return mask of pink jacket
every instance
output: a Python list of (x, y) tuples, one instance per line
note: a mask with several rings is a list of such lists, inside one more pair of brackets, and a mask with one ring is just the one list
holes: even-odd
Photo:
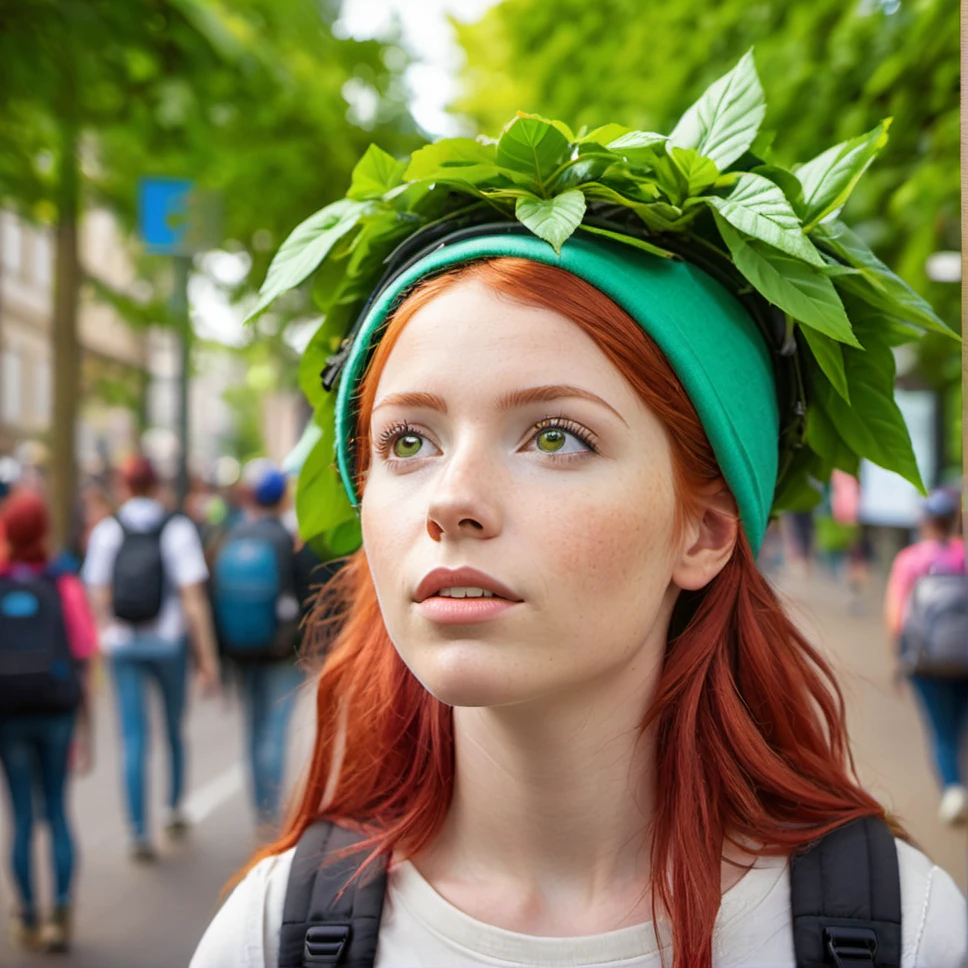
[(926, 575), (937, 565), (947, 572), (964, 573), (966, 565), (964, 540), (960, 536), (944, 542), (935, 540), (921, 541), (901, 551), (893, 561), (885, 597), (885, 622), (889, 631), (896, 636), (900, 633), (911, 594), (918, 579)]

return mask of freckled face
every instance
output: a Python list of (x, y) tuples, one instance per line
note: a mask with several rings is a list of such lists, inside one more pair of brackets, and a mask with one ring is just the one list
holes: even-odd
[[(475, 281), (458, 282), (414, 314), (402, 332), (379, 379), (372, 418), (370, 467), (361, 500), (364, 546), (387, 629), (403, 660), (430, 692), (447, 704), (496, 707), (575, 692), (605, 679), (658, 668), (675, 591), (671, 578), (675, 558), (673, 477), (669, 444), (663, 427), (597, 345), (571, 319), (549, 310), (517, 304)], [(437, 567), (470, 567), (498, 581), (519, 600), (511, 604), (466, 603), (439, 596), (418, 603), (420, 582)]]

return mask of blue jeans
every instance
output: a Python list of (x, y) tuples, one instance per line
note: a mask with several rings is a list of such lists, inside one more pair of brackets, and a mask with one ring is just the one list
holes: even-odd
[(136, 644), (111, 656), (123, 745), (123, 771), (130, 821), (135, 839), (142, 840), (147, 834), (145, 795), (149, 735), (147, 712), (147, 683), (151, 679), (159, 691), (163, 705), (170, 765), (169, 804), (174, 809), (180, 802), (184, 787), (185, 757), (183, 726), (187, 687), (187, 645), (183, 642), (166, 654), (138, 655)]
[(35, 811), (34, 790), (42, 793), (43, 811), (50, 831), (55, 890), (55, 905), (69, 905), (75, 854), (74, 843), (65, 810), (69, 750), (74, 728), (74, 713), (22, 716), (0, 722), (0, 758), (6, 778), (13, 812), (14, 830), (12, 850), (12, 867), (25, 918), (30, 922), (36, 919), (36, 904), (33, 889), (32, 864), (32, 842), (34, 822), (39, 811)]
[(910, 681), (921, 703), (931, 729), (934, 752), (938, 774), (944, 786), (963, 783), (959, 760), (960, 743), (968, 717), (968, 679), (940, 679), (912, 676)]
[(278, 819), (285, 762), (286, 736), (298, 689), (303, 679), (301, 672), (291, 661), (239, 666), (240, 685), (245, 719), (246, 737), (248, 745), (252, 798), (259, 823), (276, 823)]

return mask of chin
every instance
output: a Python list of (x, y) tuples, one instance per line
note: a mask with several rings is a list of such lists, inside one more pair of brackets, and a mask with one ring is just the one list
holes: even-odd
[(411, 656), (401, 652), (406, 664), (428, 692), (445, 704), (457, 707), (489, 707), (513, 704), (527, 700), (529, 696), (522, 694), (519, 663), (499, 654), (499, 647), (464, 641), (422, 648), (420, 656)]

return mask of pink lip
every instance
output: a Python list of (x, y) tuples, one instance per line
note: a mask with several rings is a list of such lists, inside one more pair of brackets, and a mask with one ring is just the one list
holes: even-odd
[(416, 609), (426, 619), (441, 624), (468, 624), (491, 620), (520, 603), (496, 598), (473, 598), (455, 599), (437, 596), (432, 596), (415, 604)]
[[(479, 587), (503, 599), (503, 604), (511, 604), (523, 601), (514, 591), (487, 574), (469, 567), (462, 567), (454, 569), (439, 567), (430, 571), (420, 582), (414, 594), (414, 601), (421, 604), (445, 588), (454, 587)], [(455, 602), (462, 605), (468, 602), (493, 602), (494, 599), (449, 599), (440, 599), (445, 602)]]

